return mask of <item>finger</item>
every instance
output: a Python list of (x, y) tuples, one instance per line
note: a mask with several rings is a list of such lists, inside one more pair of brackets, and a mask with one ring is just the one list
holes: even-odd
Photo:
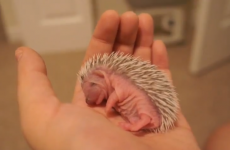
[(29, 115), (33, 118), (39, 117), (36, 115), (40, 115), (44, 118), (48, 117), (53, 114), (55, 109), (58, 107), (59, 103), (51, 86), (51, 84), (47, 76), (46, 69), (45, 65), (41, 57), (34, 51), (30, 49), (25, 47), (21, 47), (16, 50), (15, 54), (18, 61), (18, 98), (20, 110), (21, 113), (23, 118), (27, 119)]
[[(112, 10), (109, 10), (102, 14), (102, 15), (98, 22), (94, 32), (88, 48), (86, 52), (85, 57), (83, 61), (82, 65), (91, 57), (96, 54), (111, 53), (113, 49), (115, 40), (116, 40), (116, 36), (117, 34), (120, 21), (120, 17), (118, 13), (117, 12)], [(73, 102), (78, 99), (79, 95), (82, 95), (81, 87), (78, 81), (76, 82), (76, 86), (74, 91)]]
[(160, 40), (157, 40), (153, 42), (152, 51), (152, 64), (154, 64), (155, 65), (165, 73), (166, 73), (167, 76), (170, 81), (173, 82), (172, 79), (171, 73), (169, 69), (169, 63), (167, 51), (165, 44)]
[(152, 51), (152, 63), (158, 66), (159, 70), (160, 69), (166, 70), (169, 69), (169, 65), (167, 50), (165, 44), (160, 40), (156, 40), (155, 42), (154, 40)]
[[(167, 51), (165, 44), (160, 40), (157, 40), (153, 42), (152, 53), (152, 64), (155, 64), (160, 69), (164, 72), (165, 72), (170, 81), (173, 82), (172, 79), (171, 73), (169, 69), (169, 63)], [(176, 126), (178, 127), (182, 127), (190, 130), (191, 129), (187, 121), (182, 112), (181, 108), (179, 108), (178, 117), (178, 121), (176, 122)]]
[(116, 41), (115, 47), (115, 51), (124, 52), (122, 53), (129, 54), (133, 54), (133, 48), (135, 43), (136, 37), (138, 30), (138, 18), (136, 14), (132, 12), (126, 12), (121, 16), (121, 20), (119, 28), (119, 30)]
[(137, 56), (144, 60), (151, 61), (151, 52), (153, 41), (154, 36), (153, 33), (154, 23), (153, 25), (153, 20), (151, 16), (147, 14), (142, 14), (140, 15), (139, 16), (139, 28), (138, 32), (137, 39), (135, 47), (134, 56)]
[(120, 18), (117, 12), (112, 10), (109, 10), (102, 14), (102, 15), (99, 21), (98, 22), (94, 32), (88, 48), (83, 62), (84, 62), (89, 58), (96, 54), (101, 53), (99, 54), (107, 53), (111, 53), (113, 48), (116, 37), (118, 30), (120, 19)]

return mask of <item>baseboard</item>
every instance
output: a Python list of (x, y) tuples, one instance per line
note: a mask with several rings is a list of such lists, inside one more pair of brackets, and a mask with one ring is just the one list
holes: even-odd
[(12, 27), (8, 27), (6, 31), (7, 37), (9, 42), (12, 43), (17, 43), (22, 41), (22, 38), (20, 28), (17, 26), (10, 26)]

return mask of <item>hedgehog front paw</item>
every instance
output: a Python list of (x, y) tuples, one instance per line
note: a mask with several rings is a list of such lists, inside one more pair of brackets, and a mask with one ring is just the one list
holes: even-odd
[(115, 106), (118, 101), (118, 98), (115, 92), (111, 93), (107, 101), (106, 105), (106, 109), (105, 110), (107, 114), (114, 106)]

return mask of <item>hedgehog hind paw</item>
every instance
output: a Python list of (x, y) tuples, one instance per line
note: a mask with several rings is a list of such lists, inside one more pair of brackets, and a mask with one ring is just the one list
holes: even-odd
[(140, 119), (134, 123), (131, 123), (133, 124), (126, 122), (122, 122), (118, 124), (124, 129), (129, 131), (136, 132), (140, 130), (149, 124), (150, 124), (151, 120), (152, 119), (148, 116), (144, 114), (143, 113), (140, 117)]
[(125, 130), (129, 131), (130, 129), (131, 124), (127, 122), (121, 122), (120, 121), (119, 126)]

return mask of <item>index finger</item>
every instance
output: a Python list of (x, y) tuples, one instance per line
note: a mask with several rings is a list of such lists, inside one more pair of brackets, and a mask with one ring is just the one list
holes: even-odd
[[(90, 58), (96, 54), (102, 54), (106, 53), (108, 54), (112, 52), (113, 50), (114, 44), (118, 30), (120, 21), (120, 18), (117, 12), (112, 10), (109, 10), (102, 14), (102, 15), (99, 21), (98, 22), (94, 32), (88, 48), (85, 55), (82, 65)], [(75, 87), (73, 99), (74, 101), (77, 100), (80, 93), (81, 92), (81, 88), (79, 82), (77, 80), (76, 84), (76, 87)]]
[(88, 59), (94, 55), (96, 54), (111, 53), (113, 49), (114, 44), (118, 30), (120, 19), (120, 18), (117, 12), (112, 10), (109, 10), (102, 14), (102, 15), (100, 19), (97, 24), (97, 25), (93, 34), (87, 50), (85, 56), (83, 63)]

